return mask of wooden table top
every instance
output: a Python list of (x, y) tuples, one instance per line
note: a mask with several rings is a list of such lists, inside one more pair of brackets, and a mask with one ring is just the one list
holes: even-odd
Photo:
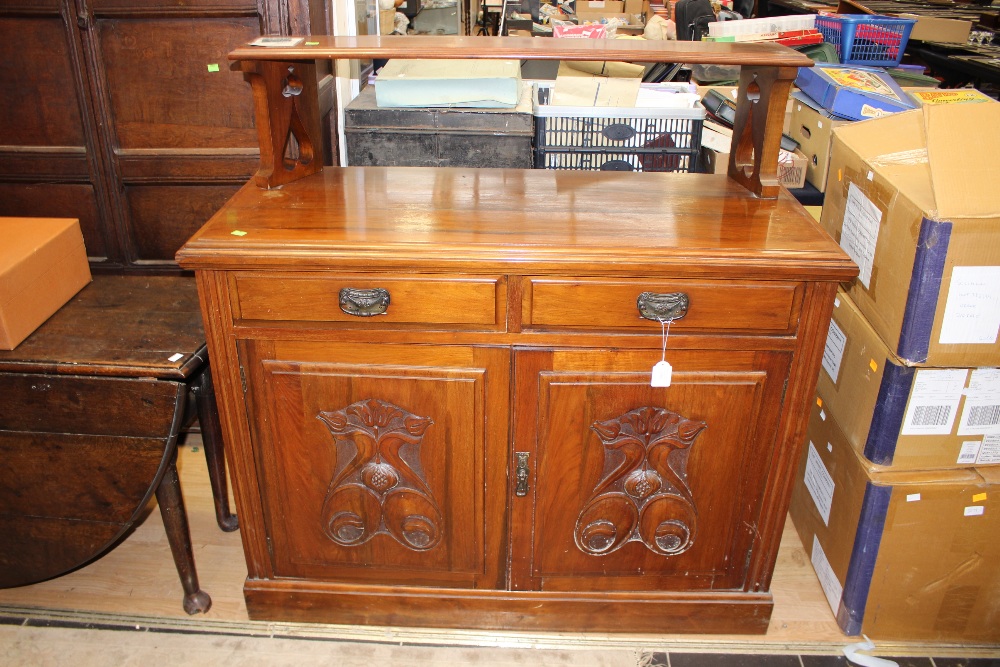
[(583, 275), (667, 275), (678, 272), (709, 277), (848, 279), (858, 271), (843, 251), (786, 190), (773, 200), (761, 200), (724, 175), (654, 173), (399, 167), (331, 168), (271, 190), (247, 184), (176, 255), (183, 266), (192, 269), (244, 269), (281, 267), (294, 270), (370, 271), (374, 270)]
[(9, 372), (108, 376), (186, 380), (208, 362), (196, 284), (194, 278), (178, 276), (153, 277), (130, 275), (95, 275), (91, 282), (14, 350), (0, 352), (0, 371)]

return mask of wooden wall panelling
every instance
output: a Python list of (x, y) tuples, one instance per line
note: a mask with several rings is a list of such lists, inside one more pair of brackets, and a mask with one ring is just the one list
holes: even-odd
[[(240, 73), (230, 71), (226, 53), (261, 34), (327, 32), (327, 7), (317, 0), (139, 0), (50, 0), (32, 4), (0, 1), (0, 85), (18, 94), (0, 112), (0, 215), (42, 215), (80, 218), (93, 267), (111, 270), (177, 271), (173, 254), (252, 174), (259, 160), (251, 97)], [(327, 162), (333, 153), (324, 145)]]
[(80, 219), (88, 254), (95, 265), (113, 264), (120, 254), (114, 227), (110, 222), (111, 206), (108, 198), (104, 156), (100, 151), (97, 138), (98, 127), (89, 91), (90, 81), (84, 66), (75, 9), (65, 2), (49, 0), (42, 2), (0, 2), (0, 88), (6, 91), (4, 104), (0, 106), (0, 215), (74, 217)]

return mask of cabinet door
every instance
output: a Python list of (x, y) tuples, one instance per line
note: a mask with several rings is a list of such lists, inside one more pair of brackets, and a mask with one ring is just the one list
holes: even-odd
[(651, 368), (661, 357), (661, 350), (620, 350), (516, 351), (514, 460), (524, 481), (512, 495), (512, 587), (522, 590), (714, 590), (743, 588), (766, 474), (774, 441), (790, 354), (779, 352), (678, 349), (666, 354), (673, 367), (672, 384), (665, 388), (650, 387)]
[(506, 496), (505, 459), (507, 448), (510, 349), (463, 346), (380, 345), (277, 341), (248, 341), (241, 346), (241, 361), (247, 377), (255, 457), (274, 577), (300, 577), (332, 581), (493, 588), (503, 584), (503, 525)]

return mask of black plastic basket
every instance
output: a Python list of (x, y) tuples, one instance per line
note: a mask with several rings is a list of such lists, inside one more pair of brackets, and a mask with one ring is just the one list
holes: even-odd
[(535, 119), (535, 168), (619, 171), (666, 171), (697, 172), (702, 130), (705, 113), (703, 108), (687, 109), (553, 106), (545, 104), (548, 89), (536, 87), (533, 108)]

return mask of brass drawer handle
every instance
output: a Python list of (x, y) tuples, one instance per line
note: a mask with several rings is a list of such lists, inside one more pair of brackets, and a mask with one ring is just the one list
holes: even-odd
[(360, 317), (367, 317), (385, 314), (390, 303), (390, 295), (388, 290), (382, 288), (366, 289), (342, 288), (339, 294), (339, 304), (342, 311), (347, 314)]
[(642, 292), (637, 299), (637, 306), (642, 318), (660, 322), (670, 322), (685, 317), (689, 306), (689, 299), (687, 294), (682, 292), (666, 293)]

